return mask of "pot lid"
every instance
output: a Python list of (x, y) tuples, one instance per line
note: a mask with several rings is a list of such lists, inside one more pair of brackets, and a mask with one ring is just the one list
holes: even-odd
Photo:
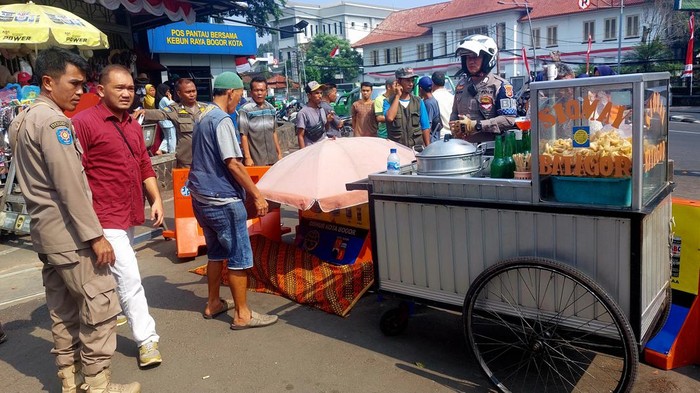
[(415, 155), (420, 158), (435, 157), (444, 157), (459, 156), (476, 152), (477, 148), (472, 143), (459, 139), (454, 139), (449, 133), (445, 138), (431, 143), (421, 152)]

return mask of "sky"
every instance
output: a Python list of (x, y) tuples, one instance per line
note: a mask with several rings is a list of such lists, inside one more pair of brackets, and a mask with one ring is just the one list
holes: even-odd
[[(347, 2), (353, 2), (376, 5), (377, 6), (384, 6), (403, 9), (415, 7), (449, 1), (447, 0), (343, 0)], [(289, 1), (301, 3), (325, 5), (336, 4), (340, 2), (340, 0), (289, 0)]]

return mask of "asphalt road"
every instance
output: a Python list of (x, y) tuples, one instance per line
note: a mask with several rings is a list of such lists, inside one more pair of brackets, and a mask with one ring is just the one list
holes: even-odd
[(676, 122), (670, 122), (669, 131), (669, 157), (674, 160), (674, 171), (686, 172), (691, 175), (700, 176), (700, 124)]

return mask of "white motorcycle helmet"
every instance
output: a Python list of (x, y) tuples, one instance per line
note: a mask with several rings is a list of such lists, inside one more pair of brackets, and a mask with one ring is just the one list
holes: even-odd
[(471, 52), (483, 57), (481, 70), (480, 72), (487, 75), (496, 64), (496, 61), (498, 50), (496, 43), (493, 39), (487, 36), (478, 34), (474, 34), (466, 37), (461, 41), (455, 53), (455, 55), (461, 58), (461, 62), (462, 68), (467, 75), (471, 76), (466, 65), (466, 57), (467, 52)]

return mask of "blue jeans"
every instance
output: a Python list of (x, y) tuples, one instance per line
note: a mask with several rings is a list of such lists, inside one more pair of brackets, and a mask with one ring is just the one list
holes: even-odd
[(205, 204), (192, 198), (194, 214), (199, 224), (202, 228), (207, 246), (207, 256), (210, 261), (228, 260), (227, 267), (231, 270), (243, 270), (253, 267), (253, 256), (247, 226), (247, 215), (244, 203), (240, 200), (221, 206)]
[(176, 135), (175, 128), (171, 126), (172, 127), (164, 127), (161, 125), (163, 135), (163, 139), (158, 149), (163, 152), (170, 153), (175, 153), (176, 145)]

